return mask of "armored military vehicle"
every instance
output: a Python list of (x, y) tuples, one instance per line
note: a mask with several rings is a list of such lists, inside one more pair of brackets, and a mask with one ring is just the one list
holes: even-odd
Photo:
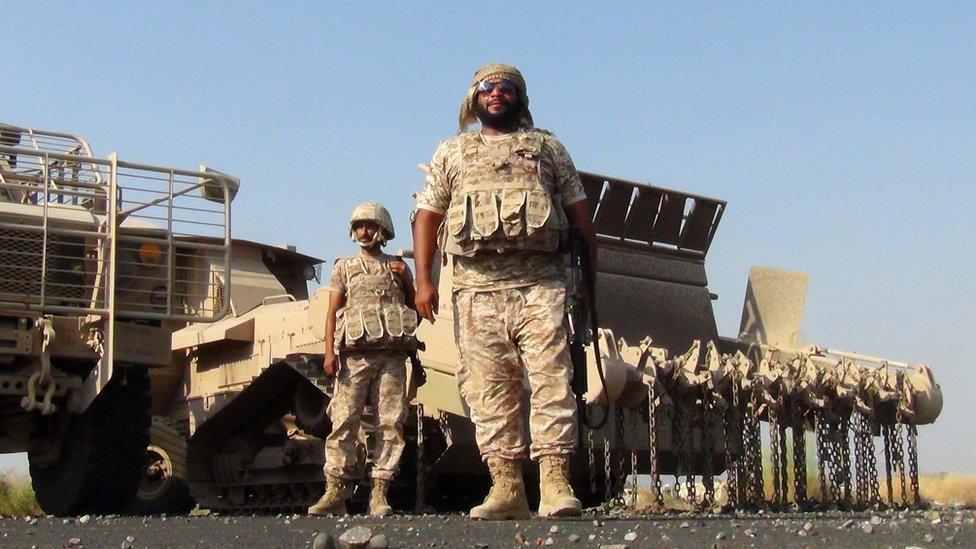
[(115, 155), (95, 157), (86, 141), (71, 135), (3, 124), (0, 128), (0, 453), (28, 452), (32, 482), (41, 507), (48, 513), (117, 512), (128, 506), (143, 473), (153, 404), (149, 378), (171, 365), (170, 333), (178, 326), (215, 321), (231, 310), (221, 293), (230, 273), (230, 201), (238, 185), (235, 179), (210, 169), (184, 170), (124, 162)]
[[(912, 481), (912, 490), (886, 491), (890, 503), (912, 504), (918, 496), (914, 425), (932, 422), (941, 410), (941, 395), (929, 368), (801, 344), (797, 339), (807, 279), (801, 274), (757, 268), (750, 275), (740, 335), (724, 339), (717, 332), (703, 264), (726, 205), (724, 201), (583, 172), (601, 248), (597, 290), (600, 327), (591, 333), (600, 341), (601, 362), (591, 349), (588, 358), (588, 416), (611, 415), (600, 429), (581, 429), (581, 448), (573, 463), (574, 487), (589, 505), (633, 493), (638, 475), (650, 475), (655, 502), (662, 506), (661, 474), (685, 476), (688, 505), (701, 508), (715, 504), (714, 477), (724, 471), (728, 485), (725, 501), (733, 505), (808, 504), (804, 432), (814, 433), (822, 489), (817, 504), (847, 506), (879, 503), (874, 441), (879, 434), (884, 444), (888, 486), (895, 473)], [(211, 324), (194, 324), (173, 334), (173, 351), (185, 353), (187, 390), (175, 398), (170, 416), (187, 427), (186, 476), (190, 492), (202, 507), (223, 511), (301, 510), (319, 496), (322, 490), (323, 440), (329, 429), (326, 411), (331, 387), (320, 371), (328, 297), (321, 289), (306, 301), (299, 296), (275, 298)], [(407, 447), (393, 495), (401, 508), (463, 508), (484, 496), (488, 479), (477, 452), (472, 424), (455, 382), (458, 367), (451, 308), (442, 306), (435, 324), (423, 324), (417, 333), (427, 346), (420, 354), (427, 382), (415, 391)], [(761, 430), (769, 437), (774, 491), (764, 486)], [(451, 296), (451, 276), (439, 276), (440, 296)], [(792, 436), (794, 460), (787, 459), (787, 428)], [(362, 433), (364, 470), (370, 432)], [(449, 262), (438, 273), (450, 273)]]

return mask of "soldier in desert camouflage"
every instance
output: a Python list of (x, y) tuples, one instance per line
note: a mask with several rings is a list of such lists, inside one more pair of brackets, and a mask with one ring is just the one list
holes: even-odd
[[(423, 190), (418, 194), (414, 233), (414, 249), (417, 272), (417, 309), (421, 316), (433, 321), (439, 298), (430, 274), (436, 246), (453, 257), (453, 299), (461, 370), (458, 375), (460, 390), (470, 408), (479, 448), (492, 476), (492, 488), (484, 503), (471, 510), (471, 518), (490, 519), (524, 518), (529, 514), (520, 467), (527, 453), (540, 464), (540, 516), (574, 516), (582, 509), (568, 481), (568, 458), (575, 450), (577, 438), (576, 408), (570, 385), (572, 373), (564, 322), (565, 280), (564, 243), (568, 226), (578, 227), (590, 242), (590, 259), (595, 260), (594, 236), (584, 190), (568, 152), (551, 133), (533, 127), (524, 78), (515, 67), (492, 63), (477, 70), (460, 111), (460, 132), (477, 118), (482, 129), (461, 134), (437, 146)], [(521, 406), (523, 377), (527, 375), (531, 393), (529, 416), (532, 445), (527, 449)]]
[(409, 267), (400, 259), (383, 253), (380, 248), (395, 235), (392, 220), (387, 210), (378, 203), (365, 203), (355, 209), (350, 220), (350, 236), (363, 248), (358, 255), (336, 260), (329, 287), (331, 291), (326, 331), (325, 374), (331, 377), (337, 375), (334, 394), (328, 410), (333, 427), (325, 442), (326, 466), (326, 491), (320, 500), (307, 510), (310, 515), (342, 515), (346, 514), (345, 499), (357, 475), (358, 467), (356, 446), (363, 408), (369, 402), (375, 407), (377, 421), (372, 456), (372, 489), (369, 501), (369, 514), (381, 517), (393, 512), (386, 499), (388, 486), (397, 471), (404, 445), (403, 424), (406, 412), (406, 364), (408, 351), (416, 349), (417, 314), (410, 305), (414, 296), (414, 286)]

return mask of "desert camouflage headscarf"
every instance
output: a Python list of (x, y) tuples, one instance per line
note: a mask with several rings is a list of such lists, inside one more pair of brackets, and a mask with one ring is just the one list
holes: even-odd
[(528, 128), (533, 127), (533, 122), (529, 107), (525, 81), (521, 73), (517, 68), (499, 63), (489, 63), (478, 69), (474, 74), (471, 85), (461, 106), (459, 117), (459, 132), (465, 131), (467, 127), (477, 119), (475, 108), (475, 97), (477, 93), (477, 87), (480, 82), (487, 79), (498, 78), (509, 80), (516, 85), (520, 101), (521, 110), (518, 114), (519, 127)]

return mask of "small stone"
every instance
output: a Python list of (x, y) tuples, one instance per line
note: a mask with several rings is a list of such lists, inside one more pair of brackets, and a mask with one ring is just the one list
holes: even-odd
[(933, 535), (931, 534), (925, 534), (924, 539), (926, 543), (932, 543), (934, 540), (935, 539)]
[(627, 541), (631, 542), (636, 540), (637, 538), (637, 533), (632, 531), (631, 532), (627, 532), (624, 536), (624, 540)]
[(682, 522), (679, 527), (682, 528), (689, 528), (690, 526), (690, 524), (686, 521), (684, 522)]
[(810, 532), (813, 528), (814, 527), (813, 523), (808, 521), (803, 525), (802, 529), (807, 532)]
[(802, 537), (806, 537), (810, 534), (807, 531), (801, 528), (797, 533), (798, 536)]
[(568, 541), (572, 543), (576, 543), (580, 540), (580, 536), (577, 534), (570, 534), (568, 537)]
[(726, 537), (727, 537), (725, 533), (720, 531), (716, 534), (715, 539), (719, 541), (726, 539)]
[(748, 537), (751, 538), (755, 538), (756, 534), (755, 530), (750, 528), (746, 528), (743, 533)]
[(379, 549), (387, 548), (389, 545), (388, 539), (386, 535), (382, 533), (380, 533), (372, 536), (369, 541), (368, 548)]
[(68, 546), (73, 547), (81, 546), (82, 542), (81, 538), (75, 537), (68, 539)]
[(515, 534), (514, 539), (516, 543), (520, 544), (524, 543), (526, 539), (521, 532), (519, 532)]
[(339, 538), (340, 543), (345, 547), (354, 548), (361, 548), (366, 546), (372, 537), (372, 531), (368, 528), (361, 526), (356, 526), (345, 531)]
[(545, 547), (546, 546), (550, 546), (554, 544), (554, 539), (551, 537), (547, 537), (544, 542)]
[(870, 534), (872, 533), (874, 529), (873, 525), (866, 521), (866, 522), (862, 523), (861, 528), (865, 533)]
[(126, 541), (131, 544), (134, 543), (135, 539), (134, 536), (130, 536), (132, 535), (125, 537), (125, 541)]
[(594, 541), (596, 536), (594, 535), (596, 534), (589, 534), (588, 537), (588, 541)]
[(847, 529), (851, 527), (856, 523), (853, 519), (848, 519), (842, 524), (842, 528)]
[(549, 532), (552, 533), (556, 533), (559, 531), (559, 527), (556, 525), (554, 525), (550, 527)]
[(598, 520), (593, 520), (593, 522), (592, 523), (594, 527), (598, 527), (602, 526), (602, 523)]
[(882, 521), (881, 517), (877, 515), (873, 515), (870, 519), (870, 523), (875, 526), (879, 525), (883, 522)]
[(671, 542), (671, 538), (665, 534), (663, 534), (660, 539), (662, 544), (668, 544)]
[(87, 525), (91, 520), (91, 516), (89, 515), (84, 515), (78, 519), (78, 522), (83, 525)]

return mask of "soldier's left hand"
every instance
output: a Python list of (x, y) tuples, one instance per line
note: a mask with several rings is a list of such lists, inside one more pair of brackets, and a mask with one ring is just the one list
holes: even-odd
[(396, 275), (405, 280), (409, 279), (409, 271), (407, 266), (405, 262), (398, 260), (390, 262), (389, 267), (391, 272)]

